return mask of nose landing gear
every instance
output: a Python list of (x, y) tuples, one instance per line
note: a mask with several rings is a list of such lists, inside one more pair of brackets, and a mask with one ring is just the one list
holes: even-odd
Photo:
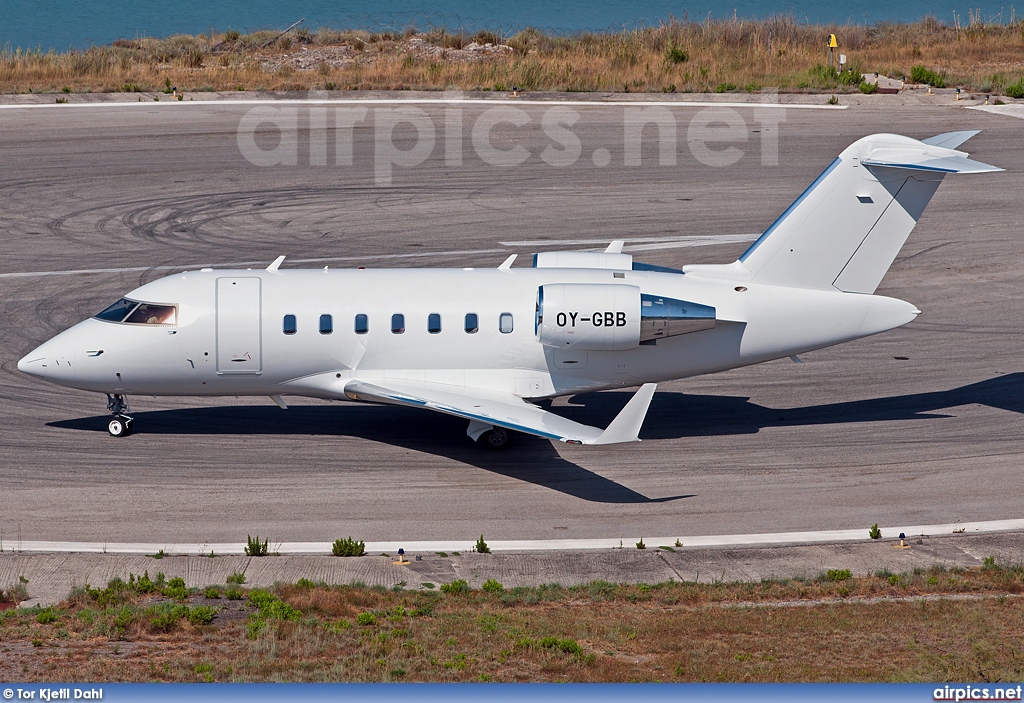
[(114, 416), (108, 423), (108, 431), (111, 436), (118, 437), (124, 437), (132, 434), (133, 428), (133, 418), (127, 413), (131, 412), (128, 402), (124, 396), (116, 394), (115, 395), (107, 394), (107, 408), (112, 412)]

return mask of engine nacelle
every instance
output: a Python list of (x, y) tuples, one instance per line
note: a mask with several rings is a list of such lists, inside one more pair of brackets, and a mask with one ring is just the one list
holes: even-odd
[(712, 306), (650, 294), (642, 294), (639, 287), (622, 284), (550, 284), (539, 287), (536, 310), (535, 331), (538, 341), (547, 346), (592, 351), (622, 351), (636, 348), (642, 344), (655, 344), (661, 339), (712, 329), (716, 326), (716, 309)]
[(547, 346), (593, 351), (621, 351), (637, 348), (640, 343), (641, 292), (639, 287), (621, 284), (551, 284), (539, 287), (535, 326), (538, 341)]

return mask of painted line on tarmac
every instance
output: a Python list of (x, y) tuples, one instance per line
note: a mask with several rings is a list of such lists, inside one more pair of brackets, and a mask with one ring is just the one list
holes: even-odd
[[(186, 555), (244, 555), (245, 543), (116, 543), (38, 541), (24, 540), (15, 542), (5, 541), (3, 548), (17, 552), (78, 552), (120, 554), (159, 554), (161, 550), (165, 556)], [(866, 529), (702, 536), (643, 537), (646, 547), (653, 549), (662, 546), (674, 546), (677, 539), (686, 547), (717, 547), (771, 545), (785, 546), (803, 544), (870, 541)], [(1024, 519), (1005, 520), (890, 527), (881, 528), (882, 540), (896, 540), (902, 532), (910, 539), (923, 536), (932, 537), (955, 534), (974, 534), (1024, 530)], [(494, 540), (487, 543), (491, 551), (571, 551), (625, 548), (633, 550), (640, 537), (625, 537), (620, 538), (539, 540)], [(443, 551), (472, 551), (473, 539), (457, 541), (448, 540), (426, 541), (379, 541), (366, 543), (367, 554), (396, 553), (400, 547), (410, 554)], [(283, 542), (269, 544), (269, 552), (280, 554), (330, 554), (331, 542)]]
[(1020, 119), (1024, 119), (1024, 105), (1016, 104), (1010, 105), (983, 105), (970, 107), (969, 109), (981, 111), (999, 115), (1008, 116)]
[[(150, 266), (0, 273), (0, 279), (99, 274), (138, 273), (150, 271), (192, 271), (202, 268), (214, 268), (265, 267), (269, 260), (243, 262), (179, 264)], [(719, 235), (626, 239), (625, 251), (645, 251), (706, 246), (752, 241), (758, 238), (760, 234), (738, 234), (734, 235)], [(328, 264), (334, 262), (359, 262), (495, 254), (506, 254), (508, 249), (493, 248), (486, 249), (351, 256), (287, 259), (286, 264)], [(601, 244), (607, 245), (611, 240), (537, 240), (500, 242), (505, 247), (543, 246)]]
[[(200, 268), (260, 267), (264, 269), (270, 260), (234, 262), (215, 264), (203, 263), (138, 267), (83, 269), (72, 270), (0, 273), (0, 279), (72, 275), (141, 272), (162, 270), (175, 271), (194, 271)], [(300, 264), (342, 262), (355, 262), (375, 260), (390, 260), (490, 254), (507, 254), (506, 249), (493, 249), (468, 250), (439, 252), (422, 252), (403, 254), (392, 254), (294, 259), (286, 259), (288, 264)]]
[(193, 100), (181, 101), (170, 99), (163, 101), (57, 103), (35, 104), (0, 104), (0, 109), (60, 109), (79, 108), (201, 106), (313, 105), (318, 106), (345, 105), (461, 105), (501, 106), (514, 105), (583, 107), (645, 107), (649, 106), (706, 108), (710, 107), (806, 109), (819, 110), (844, 110), (849, 106), (798, 103), (760, 102), (673, 101), (659, 100), (628, 101), (624, 100), (595, 101), (591, 100), (554, 100), (511, 98), (331, 98), (234, 99), (226, 98), (211, 100)]
[[(669, 248), (690, 247), (752, 241), (760, 237), (760, 233), (748, 234), (699, 235), (623, 238), (625, 249), (637, 250), (642, 246), (650, 244), (654, 248)], [(603, 239), (553, 240), (515, 240), (498, 242), (503, 246), (510, 247), (538, 247), (563, 246), (577, 246), (599, 244), (607, 245), (611, 242), (607, 238)]]

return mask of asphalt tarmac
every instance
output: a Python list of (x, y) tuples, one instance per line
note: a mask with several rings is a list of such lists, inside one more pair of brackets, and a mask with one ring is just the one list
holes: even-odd
[[(1021, 203), (1024, 190), (1024, 120), (955, 106), (853, 106), (845, 110), (785, 110), (782, 123), (752, 107), (732, 108), (741, 156), (731, 165), (708, 166), (698, 107), (673, 107), (675, 164), (661, 164), (657, 126), (644, 128), (640, 167), (631, 164), (624, 107), (580, 107), (570, 131), (580, 143), (580, 157), (562, 166), (544, 160), (570, 161), (542, 121), (548, 107), (523, 104), (528, 124), (497, 123), (486, 137), (494, 149), (527, 149), (524, 163), (502, 167), (478, 145), (485, 106), (420, 105), (436, 136), (434, 148), (421, 164), (391, 168), (391, 186), (381, 185), (381, 154), (416, 153), (424, 138), (408, 122), (381, 136), (389, 107), (374, 107), (352, 134), (352, 164), (334, 129), (319, 130), (319, 116), (299, 104), (294, 132), (263, 129), (238, 136), (251, 105), (163, 103), (127, 107), (0, 109), (0, 540), (228, 542), (258, 533), (279, 541), (320, 541), (350, 535), (363, 540), (542, 539), (775, 532), (1019, 518), (1024, 487), (1024, 391)], [(137, 434), (122, 440), (107, 436), (104, 397), (54, 386), (17, 372), (17, 360), (45, 339), (93, 314), (140, 284), (182, 269), (241, 263), (259, 267), (286, 253), (286, 266), (496, 266), (513, 252), (524, 266), (533, 251), (598, 247), (613, 239), (633, 240), (635, 258), (660, 265), (732, 261), (852, 140), (886, 130), (920, 138), (958, 129), (985, 130), (962, 148), (1007, 172), (947, 178), (878, 291), (916, 304), (924, 314), (900, 330), (787, 360), (659, 386), (638, 444), (575, 448), (525, 436), (509, 452), (486, 452), (466, 438), (464, 420), (411, 409), (290, 398), (287, 412), (264, 398), (132, 398)], [(559, 399), (553, 408), (583, 423), (605, 425), (630, 397), (625, 390)], [(245, 148), (268, 154), (295, 137), (297, 164), (256, 166), (243, 156)], [(683, 239), (694, 235), (722, 236), (721, 243)], [(779, 146), (776, 166), (770, 149), (773, 129)]]

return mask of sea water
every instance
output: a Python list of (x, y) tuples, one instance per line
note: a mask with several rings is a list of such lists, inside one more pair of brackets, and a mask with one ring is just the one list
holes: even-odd
[(861, 2), (770, 0), (699, 0), (695, 3), (666, 0), (627, 1), (623, 0), (517, 0), (513, 2), (493, 0), (443, 0), (428, 4), (420, 0), (351, 0), (344, 2), (325, 0), (111, 0), (0, 0), (0, 48), (62, 50), (108, 43), (120, 38), (163, 37), (178, 33), (198, 34), (234, 29), (244, 33), (259, 29), (284, 29), (301, 18), (303, 27), (353, 28), (380, 31), (443, 26), (455, 30), (489, 29), (508, 36), (528, 26), (558, 33), (617, 30), (655, 25), (672, 17), (691, 20), (736, 18), (751, 19), (786, 13), (803, 23), (873, 23), (881, 21), (915, 21), (926, 15), (934, 15), (941, 21), (952, 24), (956, 15), (966, 24), (971, 8), (985, 21), (1008, 22), (1017, 17), (1013, 6), (996, 1), (868, 0)]

